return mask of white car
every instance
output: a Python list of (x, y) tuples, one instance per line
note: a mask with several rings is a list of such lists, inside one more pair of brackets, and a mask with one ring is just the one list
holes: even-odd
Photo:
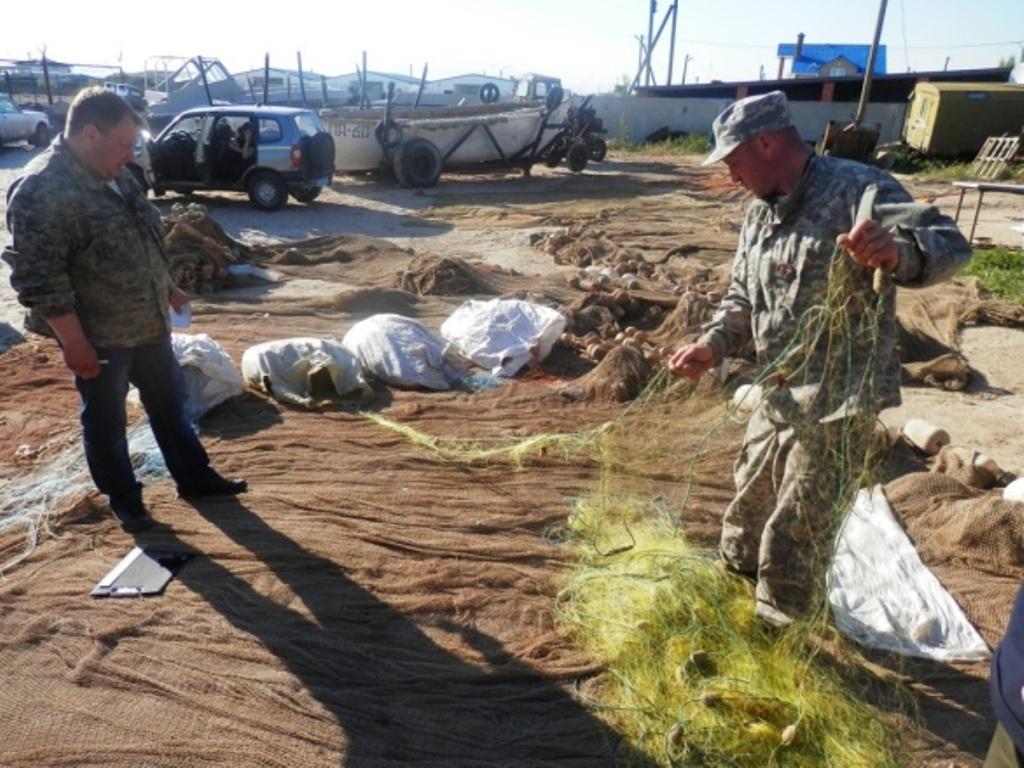
[(0, 144), (25, 140), (38, 147), (44, 147), (49, 144), (51, 135), (49, 119), (44, 113), (30, 110), (23, 110), (6, 95), (0, 95)]

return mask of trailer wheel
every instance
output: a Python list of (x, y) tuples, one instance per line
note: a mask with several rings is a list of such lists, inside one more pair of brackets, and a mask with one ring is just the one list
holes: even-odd
[(587, 146), (590, 160), (596, 162), (600, 162), (604, 160), (607, 154), (607, 144), (602, 138), (596, 137), (592, 137), (587, 141)]
[(579, 173), (584, 170), (590, 157), (587, 145), (583, 142), (576, 142), (570, 147), (566, 156), (566, 162), (569, 169), (575, 173)]
[(554, 86), (548, 93), (545, 102), (545, 106), (548, 112), (554, 112), (562, 103), (564, 94), (563, 89), (559, 86)]
[(549, 168), (554, 168), (558, 166), (565, 157), (564, 153), (551, 151), (544, 159), (544, 164)]
[(395, 175), (401, 185), (417, 188), (423, 188), (435, 186), (440, 177), (443, 163), (441, 154), (435, 145), (425, 138), (416, 137), (402, 143), (394, 152), (393, 165)]
[(480, 87), (479, 94), (480, 101), (488, 104), (497, 102), (500, 97), (500, 92), (497, 85), (491, 82), (487, 82)]

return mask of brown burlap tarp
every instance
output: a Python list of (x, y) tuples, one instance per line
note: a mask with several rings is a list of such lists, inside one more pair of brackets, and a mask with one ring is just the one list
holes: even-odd
[(989, 644), (994, 646), (1002, 637), (1016, 594), (1024, 580), (1024, 504), (1002, 500), (1000, 488), (987, 491), (971, 487), (951, 476), (937, 472), (908, 474), (885, 485), (886, 495), (897, 516), (903, 523), (922, 559), (957, 600), (969, 618)]
[(985, 324), (1009, 327), (1024, 327), (1024, 308), (994, 297), (985, 292), (975, 278), (966, 277), (921, 290), (902, 290), (898, 292), (897, 313), (899, 336), (898, 351), (903, 367), (903, 382), (921, 384), (951, 390), (963, 390), (976, 374), (959, 351), (961, 330), (967, 324)]

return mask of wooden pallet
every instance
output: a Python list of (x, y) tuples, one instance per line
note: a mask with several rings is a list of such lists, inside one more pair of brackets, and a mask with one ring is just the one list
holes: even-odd
[(1020, 136), (1005, 136), (989, 137), (985, 142), (971, 166), (970, 173), (972, 178), (984, 180), (996, 179), (1020, 151)]

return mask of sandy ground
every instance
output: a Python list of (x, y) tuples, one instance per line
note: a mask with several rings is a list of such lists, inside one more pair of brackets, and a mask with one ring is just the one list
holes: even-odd
[(903, 405), (883, 412), (883, 419), (889, 426), (899, 426), (911, 418), (923, 418), (947, 430), (954, 444), (967, 446), (984, 453), (997, 461), (1001, 467), (1016, 474), (1024, 474), (1024, 433), (1021, 429), (1021, 415), (1024, 411), (1024, 371), (1014, 362), (1024, 355), (1024, 334), (1021, 330), (991, 327), (966, 328), (962, 340), (962, 351), (985, 379), (963, 393), (946, 392), (924, 387), (902, 389)]
[[(635, 217), (639, 227), (656, 222), (689, 242), (701, 242), (727, 261), (742, 201), (723, 185), (696, 174), (695, 163), (669, 158), (612, 157), (610, 162), (579, 177), (558, 170), (536, 169), (534, 177), (455, 177), (426, 192), (396, 189), (388, 181), (343, 177), (311, 207), (292, 204), (272, 215), (255, 212), (242, 195), (212, 194), (196, 197), (233, 236), (255, 243), (340, 233), (376, 236), (419, 253), (458, 256), (478, 264), (488, 264), (543, 279), (571, 269), (555, 265), (550, 255), (530, 245), (533, 238), (574, 220), (602, 215)], [(926, 418), (948, 429), (956, 442), (981, 450), (1012, 471), (1024, 472), (1024, 433), (1018, 426), (1024, 399), (1024, 374), (1016, 361), (1024, 351), (1024, 334), (1020, 330), (983, 327), (965, 329), (961, 349), (986, 379), (965, 392), (953, 393), (923, 388), (904, 388), (904, 404), (882, 416), (894, 426), (911, 417)], [(985, 706), (984, 669), (976, 665), (959, 673), (961, 688), (928, 689), (948, 677), (948, 670), (920, 671), (915, 689), (926, 694), (923, 716), (931, 733), (922, 737), (918, 766), (979, 766), (990, 724)], [(260, 326), (260, 313), (238, 314), (238, 298), (227, 295), (199, 305), (197, 330), (221, 330), (228, 350), (237, 354), (247, 338), (272, 336), (286, 326)], [(49, 403), (39, 411), (8, 412), (0, 424), (3, 439), (46, 427), (38, 436), (70, 445), (74, 441), (73, 392), (64, 390), (60, 403)], [(1019, 244), (1020, 237), (1008, 227), (1024, 215), (1024, 197), (987, 195), (978, 234), (1005, 245)], [(49, 385), (61, 374), (53, 346), (36, 349), (22, 343), (0, 356), (21, 361), (38, 372), (19, 381), (18, 393)], [(0, 350), (20, 340), (20, 311), (10, 292), (6, 266), (0, 268)], [(294, 279), (273, 290), (280, 301), (301, 300), (338, 291), (337, 282), (313, 279)], [(35, 152), (27, 148), (0, 148), (0, 189), (5, 189)], [(948, 185), (914, 185), (911, 191), (921, 199), (931, 199), (951, 214), (957, 202)], [(693, 219), (673, 218), (681, 195), (715, 203)], [(257, 466), (261, 460), (257, 444), (255, 458), (238, 448), (236, 467)], [(420, 406), (403, 394), (397, 404), (418, 415)], [(973, 196), (968, 196), (960, 221), (971, 221)], [(218, 306), (237, 315), (235, 320), (218, 320)], [(288, 416), (286, 425), (301, 435), (303, 427)], [(958, 716), (966, 719), (967, 727), (948, 730)], [(555, 501), (545, 500), (544, 515), (554, 515)], [(6, 229), (0, 222), (0, 247), (8, 241)], [(165, 210), (180, 197), (157, 201)], [(581, 478), (566, 478), (561, 485), (568, 489)], [(243, 509), (232, 518), (249, 525)], [(0, 465), (7, 472), (13, 465), (3, 456)], [(222, 455), (235, 456), (227, 442)], [(313, 324), (327, 328), (322, 317)]]

